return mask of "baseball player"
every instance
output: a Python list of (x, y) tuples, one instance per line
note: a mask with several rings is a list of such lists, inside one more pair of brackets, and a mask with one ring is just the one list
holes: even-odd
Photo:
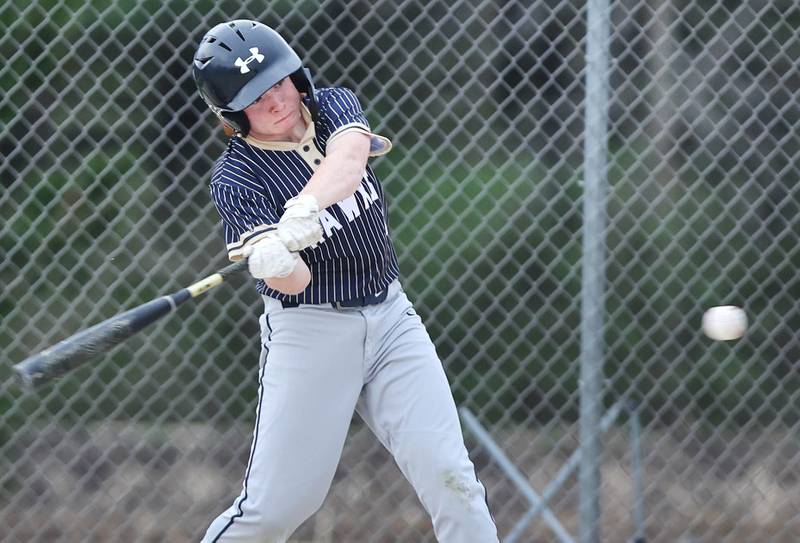
[(193, 74), (202, 98), (233, 134), (211, 175), (211, 195), (221, 218), (229, 258), (234, 261), (245, 257), (263, 303), (258, 401), (254, 434), (241, 494), (207, 529), (203, 542), (283, 542), (321, 506), (332, 482), (354, 410), (390, 452), (430, 515), (437, 539), (447, 543), (498, 542), (483, 488), (468, 457), (449, 385), (429, 336), (399, 282), (396, 254), (389, 236), (386, 199), (380, 183), (367, 163), (369, 157), (389, 152), (390, 141), (372, 132), (354, 92), (344, 88), (314, 88), (310, 74), (294, 51), (273, 29), (254, 21), (238, 20), (214, 26), (202, 39), (193, 61)]

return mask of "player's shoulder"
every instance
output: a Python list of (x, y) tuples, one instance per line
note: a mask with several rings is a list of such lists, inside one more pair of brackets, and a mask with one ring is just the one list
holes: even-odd
[(229, 184), (233, 181), (235, 185), (243, 177), (249, 177), (252, 173), (252, 169), (247, 158), (245, 145), (239, 137), (231, 137), (225, 149), (216, 161), (212, 170), (211, 181), (211, 185), (220, 184)]
[(354, 106), (360, 107), (360, 102), (355, 92), (350, 88), (342, 86), (336, 87), (326, 87), (318, 89), (315, 94), (320, 109), (330, 109), (337, 110), (345, 108), (351, 108)]
[(330, 101), (328, 100), (344, 97), (356, 97), (355, 91), (345, 86), (334, 86), (332, 87), (327, 87), (317, 88), (315, 95), (319, 101)]
[(246, 165), (248, 161), (247, 150), (247, 145), (239, 137), (231, 136), (225, 148), (215, 163), (215, 170), (233, 165), (238, 166), (242, 164)]

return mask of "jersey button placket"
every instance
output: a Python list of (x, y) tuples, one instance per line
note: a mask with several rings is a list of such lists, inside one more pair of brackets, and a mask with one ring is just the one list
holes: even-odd
[(322, 161), (322, 156), (316, 148), (309, 143), (305, 143), (297, 148), (297, 151), (306, 163), (315, 171)]

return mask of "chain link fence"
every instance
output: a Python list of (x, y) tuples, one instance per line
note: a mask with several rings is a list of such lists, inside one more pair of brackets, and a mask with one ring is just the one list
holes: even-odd
[[(224, 265), (223, 243), (206, 184), (225, 139), (196, 94), (190, 75), (191, 56), (203, 32), (221, 20), (253, 17), (277, 28), (308, 62), (320, 86), (345, 85), (358, 91), (374, 129), (393, 138), (395, 149), (373, 164), (390, 197), (391, 221), (404, 281), (439, 349), (459, 405), (471, 411), (534, 491), (543, 492), (578, 447), (583, 133), (587, 7), (582, 0), (280, 2), (9, 0), (0, 5), (0, 177), (1, 247), (0, 486), (0, 541), (198, 541), (210, 521), (239, 494), (254, 421), (260, 301), (244, 276), (133, 338), (93, 365), (35, 392), (23, 392), (12, 382), (10, 365), (95, 322), (187, 284)], [(795, 542), (800, 534), (800, 187), (800, 9), (794, 0), (622, 0), (611, 5), (606, 256), (604, 400), (607, 409), (622, 400), (628, 407), (602, 436), (602, 540), (623, 541), (634, 535), (636, 506), (644, 505), (644, 534), (649, 542)], [(292, 542), (433, 542), (428, 516), (386, 452), (356, 418), (331, 492), (320, 512), (301, 526)], [(468, 431), (466, 438), (504, 539), (532, 507), (484, 442)], [(752, 323), (744, 339), (713, 343), (699, 332), (702, 310), (725, 303), (744, 306)], [(548, 496), (548, 509), (570, 535), (578, 534), (578, 489), (574, 473)], [(641, 420), (642, 493), (636, 490), (628, 423), (632, 412)], [(522, 541), (557, 541), (551, 525), (537, 518), (523, 527)]]

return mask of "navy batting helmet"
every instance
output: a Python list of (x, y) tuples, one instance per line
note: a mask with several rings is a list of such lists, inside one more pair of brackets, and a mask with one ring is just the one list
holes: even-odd
[(269, 89), (287, 76), (291, 78), (298, 91), (308, 96), (312, 118), (316, 120), (317, 111), (312, 78), (308, 69), (304, 68), (299, 57), (279, 34), (264, 24), (249, 20), (237, 20), (216, 25), (202, 39), (193, 60), (193, 75), (201, 97), (214, 112), (242, 138), (249, 133), (250, 124), (243, 110), (254, 102)]

